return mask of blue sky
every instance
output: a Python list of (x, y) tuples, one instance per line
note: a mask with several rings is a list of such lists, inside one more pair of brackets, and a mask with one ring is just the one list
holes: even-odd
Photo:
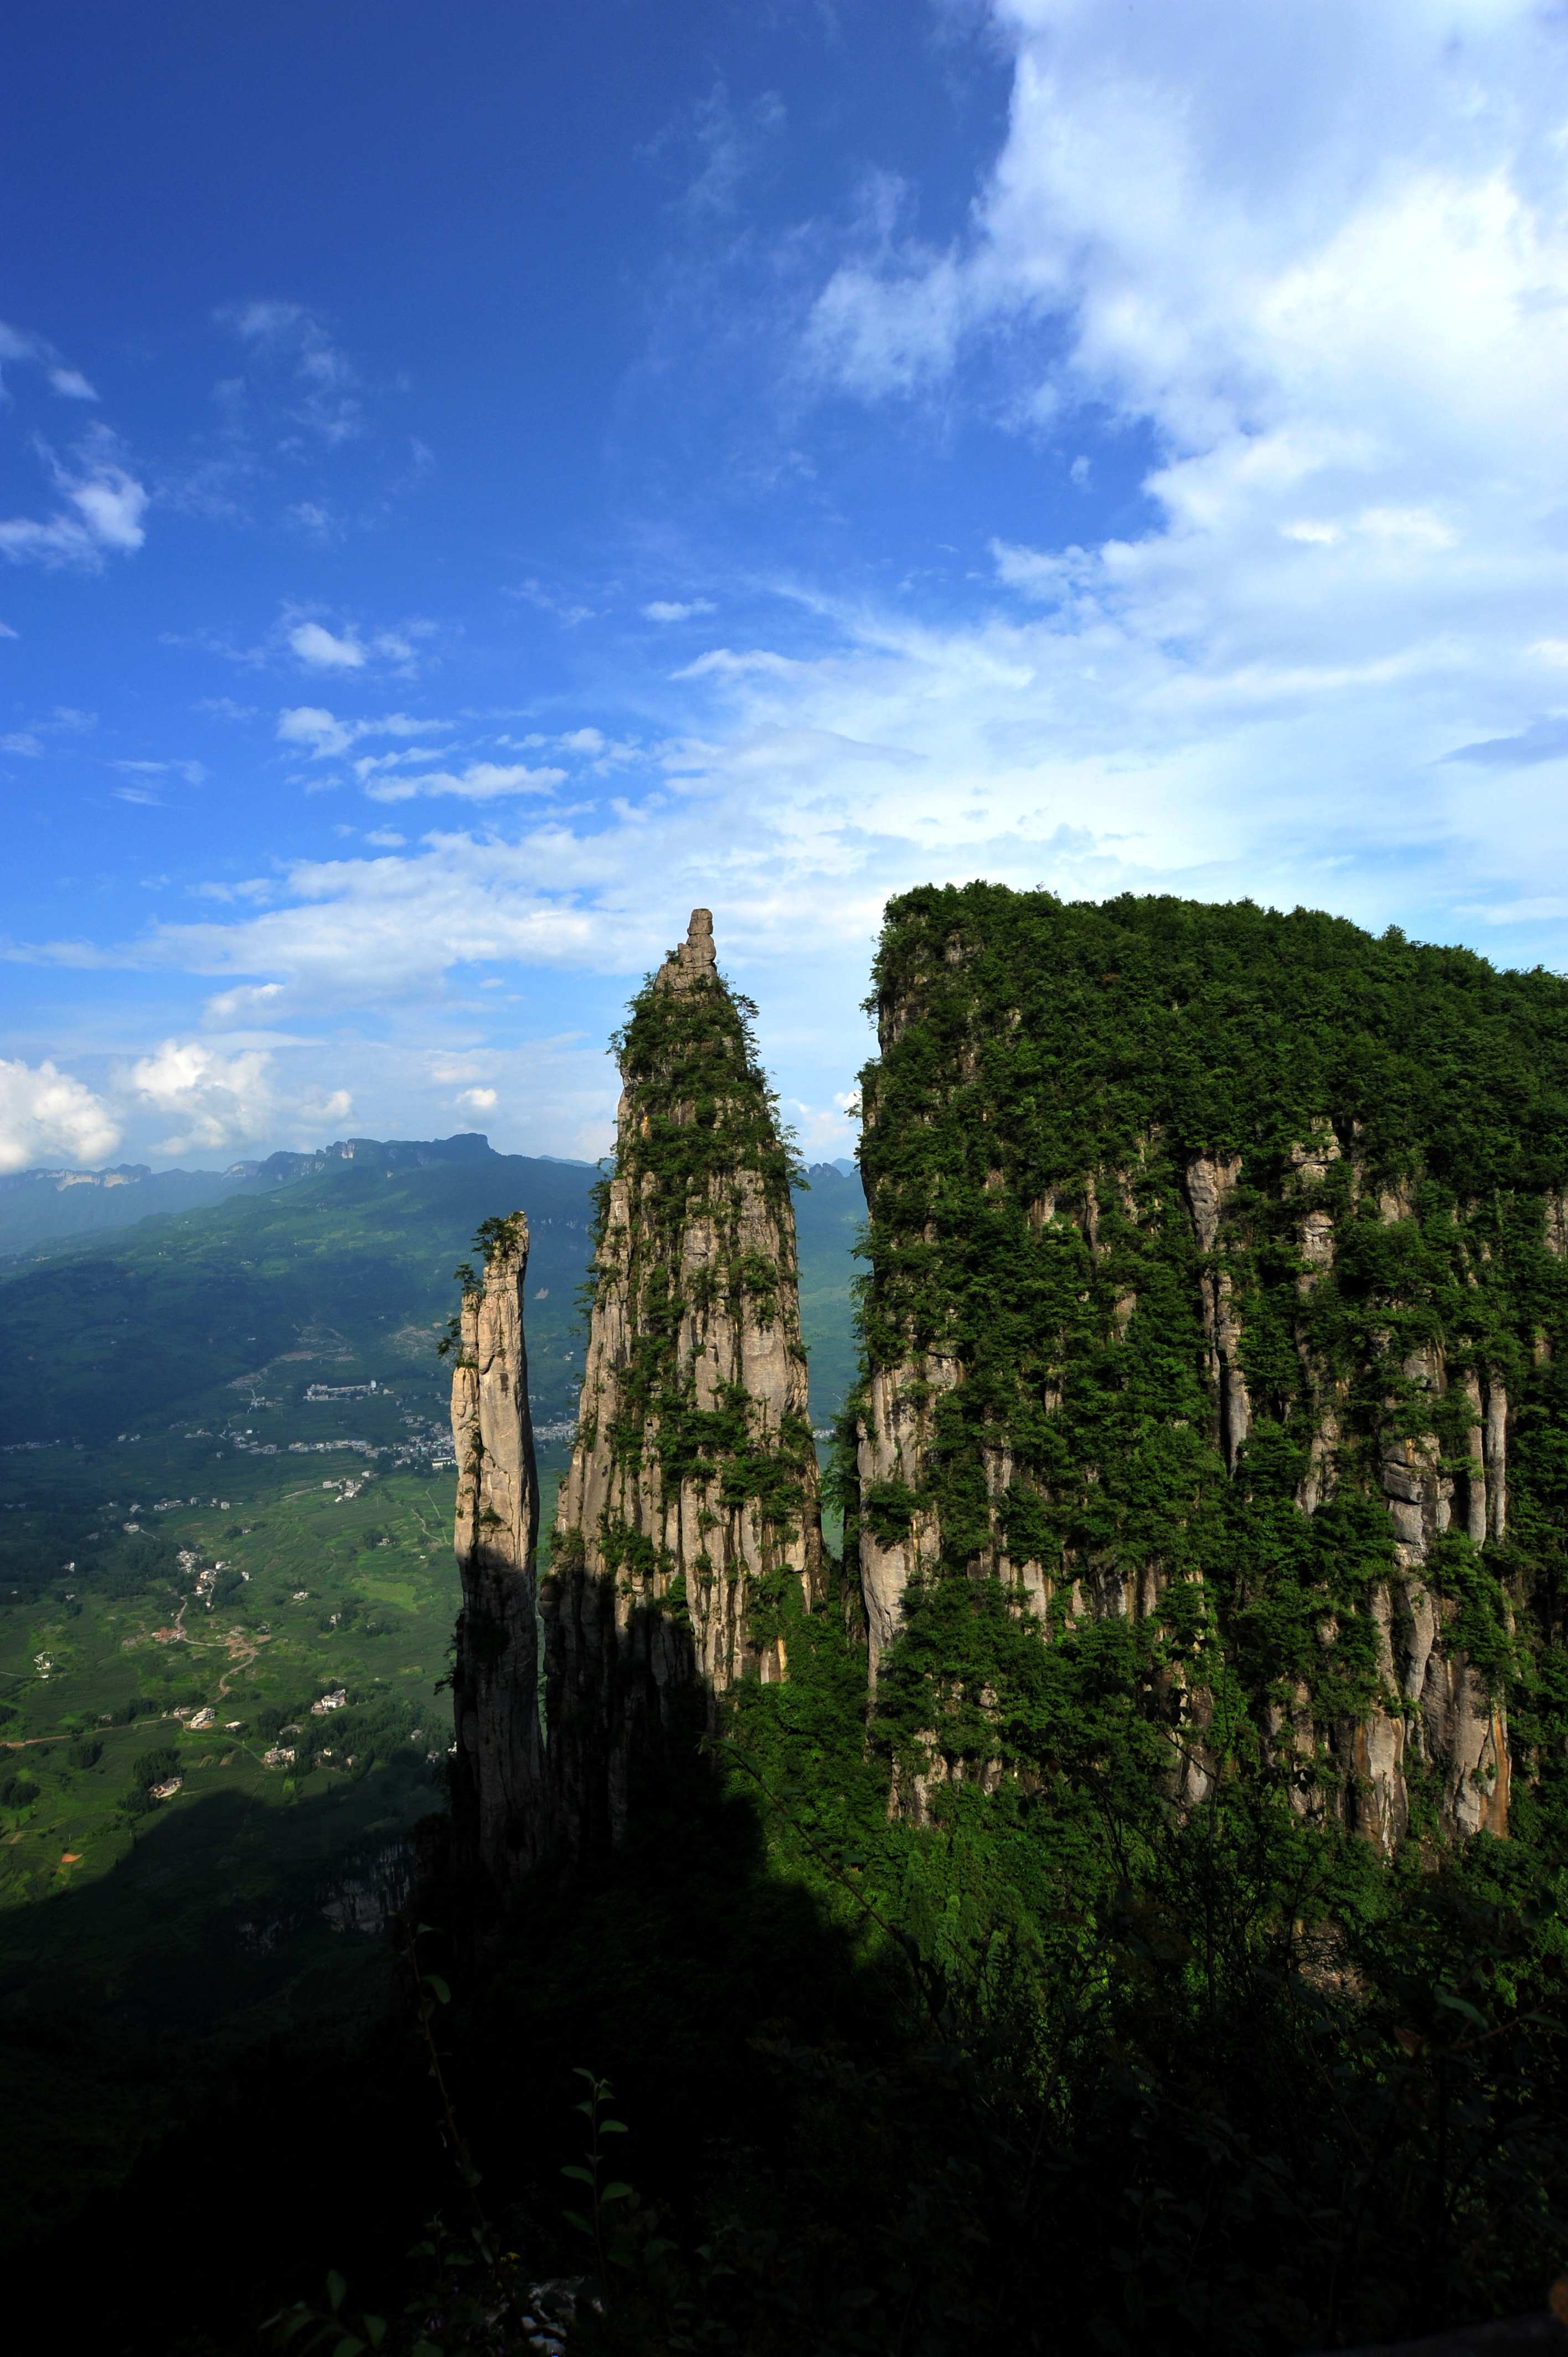
[(1568, 15), (1509, 0), (575, 0), (572, 7), (344, 0), (333, 7), (17, 0), (1, 27), (0, 787), (5, 801), (0, 1162), (214, 1162), (345, 1134), (418, 1135), (478, 1126), (512, 1150), (596, 1154), (609, 1142), (615, 1086), (603, 1046), (628, 991), (704, 902), (809, 1153), (849, 1147), (869, 952), (889, 891), (980, 874), (1090, 898), (1129, 888), (1320, 905), (1520, 963), (1566, 962), (1568, 619)]

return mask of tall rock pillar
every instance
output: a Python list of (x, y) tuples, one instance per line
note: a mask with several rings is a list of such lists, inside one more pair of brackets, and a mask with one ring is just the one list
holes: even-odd
[(655, 1757), (682, 1717), (713, 1717), (714, 1698), (745, 1676), (775, 1682), (787, 1674), (789, 1599), (814, 1596), (822, 1568), (819, 1499), (799, 1308), (791, 1157), (751, 1037), (752, 1008), (718, 977), (710, 913), (696, 909), (684, 941), (634, 1000), (618, 1044), (623, 1083), (614, 1168), (599, 1191), (589, 1338), (576, 1446), (562, 1491), (541, 1607), (546, 1633), (546, 1742), (553, 1749), (550, 1773), (574, 1785), (575, 1825), (618, 1839), (639, 1763)]
[(456, 1742), (453, 1814), (454, 1863), (464, 1876), (486, 1878), (499, 1891), (535, 1863), (549, 1846), (543, 1744), (537, 1704), (539, 1664), (535, 1555), (539, 1511), (523, 1332), (523, 1291), (528, 1253), (527, 1219), (520, 1212), (485, 1224), (477, 1242), (485, 1257), (482, 1277), (467, 1271), (455, 1349), (452, 1421), (457, 1475), (455, 1542), (462, 1588), (453, 1681)]

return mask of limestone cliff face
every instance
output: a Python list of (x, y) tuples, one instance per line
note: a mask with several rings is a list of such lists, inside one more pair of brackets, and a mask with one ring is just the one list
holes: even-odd
[(560, 1644), (550, 1658), (568, 1714), (584, 1727), (583, 1768), (611, 1836), (623, 1825), (639, 1759), (653, 1757), (673, 1726), (745, 1676), (773, 1682), (787, 1674), (786, 1596), (812, 1597), (822, 1575), (820, 1515), (800, 1318), (790, 1168), (768, 1090), (750, 1046), (746, 1007), (718, 978), (710, 915), (696, 909), (683, 942), (635, 1002), (619, 1046), (623, 1081), (614, 1169), (601, 1189), (589, 1336), (576, 1446), (559, 1501), (545, 1611)]
[(548, 1845), (544, 1751), (536, 1696), (539, 1681), (536, 1561), (538, 1501), (523, 1330), (523, 1292), (528, 1254), (527, 1219), (519, 1211), (481, 1230), (484, 1272), (465, 1284), (453, 1354), (452, 1422), (457, 1476), (455, 1541), (462, 1589), (453, 1681), (456, 1742), (453, 1816), (456, 1861), (466, 1876), (483, 1876), (500, 1889), (537, 1861)]
[[(1495, 976), (1476, 959), (1370, 940), (1331, 920), (1128, 900), (1094, 910), (979, 887), (894, 903), (879, 963), (881, 1060), (863, 1076), (873, 1279), (865, 1313), (867, 1365), (855, 1411), (860, 1570), (874, 1675), (944, 1580), (993, 1581), (1049, 1644), (1076, 1625), (1117, 1615), (1145, 1631), (1149, 1690), (1174, 1717), (1172, 1789), (1199, 1798), (1217, 1765), (1202, 1648), (1216, 1643), (1242, 1684), (1256, 1738), (1302, 1812), (1336, 1813), (1390, 1851), (1408, 1836), (1507, 1831), (1511, 1792), (1509, 1694), (1556, 1644), (1568, 1398), (1556, 1372), (1568, 1318), (1562, 1111), (1568, 1103), (1568, 990), (1552, 977)], [(935, 1777), (993, 1779), (1006, 1767), (1008, 1698), (982, 1663), (947, 1678), (902, 1773), (918, 1806)], [(1516, 1506), (1521, 1432), (1531, 1461), (1523, 1527)]]
[(652, 1770), (682, 1733), (694, 1740), (736, 1680), (784, 1677), (791, 1598), (812, 1599), (822, 1572), (820, 1512), (799, 1310), (791, 1164), (750, 1039), (749, 1009), (718, 977), (709, 914), (695, 910), (688, 936), (637, 999), (618, 1045), (624, 1082), (614, 1168), (599, 1189), (590, 1330), (577, 1441), (560, 1497), (548, 1567), (536, 1562), (538, 1508), (522, 1325), (528, 1227), (521, 1212), (482, 1227), (483, 1278), (468, 1271), (456, 1332), (452, 1419), (458, 1469), (456, 1546), (465, 1598), (456, 1642), (454, 1864), (501, 1900), (535, 1865), (603, 1851), (624, 1832), (639, 1773)]

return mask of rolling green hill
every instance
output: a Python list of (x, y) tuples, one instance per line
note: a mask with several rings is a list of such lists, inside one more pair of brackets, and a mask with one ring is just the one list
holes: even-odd
[[(573, 1418), (582, 1362), (575, 1296), (589, 1247), (591, 1166), (484, 1153), (458, 1161), (394, 1168), (350, 1161), (202, 1210), (148, 1219), (113, 1237), (53, 1243), (0, 1271), (7, 1347), (0, 1364), (0, 1430), (5, 1444), (104, 1445), (129, 1426), (199, 1415), (244, 1378), (290, 1408), (311, 1382), (395, 1383), (437, 1417), (445, 1413), (445, 1381), (431, 1346), (452, 1305), (452, 1271), (482, 1218), (521, 1207), (531, 1219), (529, 1350), (535, 1418), (545, 1426)], [(858, 1183), (824, 1164), (798, 1200), (804, 1325), (813, 1361), (813, 1412), (820, 1424), (834, 1414), (854, 1372), (849, 1259), (863, 1205)]]

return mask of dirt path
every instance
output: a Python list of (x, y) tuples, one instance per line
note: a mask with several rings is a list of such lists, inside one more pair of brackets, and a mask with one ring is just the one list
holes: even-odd
[(231, 1680), (251, 1666), (259, 1655), (261, 1645), (271, 1640), (258, 1636), (252, 1639), (247, 1631), (234, 1630), (228, 1632), (223, 1641), (231, 1654), (230, 1666), (220, 1680), (215, 1698), (220, 1700), (228, 1695)]

